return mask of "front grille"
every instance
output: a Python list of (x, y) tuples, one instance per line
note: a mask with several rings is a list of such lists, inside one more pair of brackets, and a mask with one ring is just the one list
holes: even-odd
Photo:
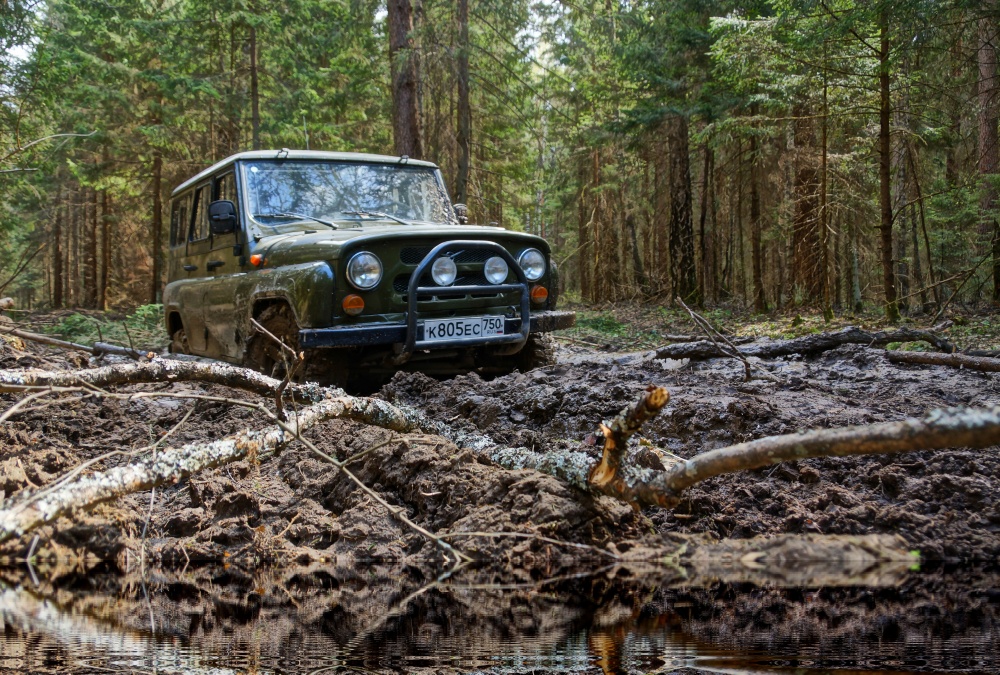
[[(486, 260), (495, 255), (492, 251), (483, 249), (460, 249), (457, 253), (447, 250), (443, 253), (450, 254), (456, 264), (462, 264), (485, 263)], [(406, 265), (418, 265), (433, 248), (428, 246), (426, 247), (407, 247), (402, 249), (400, 256), (400, 261)]]
[[(490, 285), (480, 270), (474, 272), (460, 273), (453, 284), (454, 286), (477, 285)], [(393, 281), (393, 290), (399, 293), (406, 294), (408, 290), (411, 274), (400, 274), (395, 277)], [(435, 284), (430, 274), (425, 274), (419, 285), (433, 287)], [(441, 287), (442, 292), (446, 292), (448, 287)], [(456, 296), (454, 294), (448, 297), (464, 297), (460, 295)], [(489, 297), (487, 296), (480, 296), (478, 293), (476, 297)], [(446, 297), (442, 295), (438, 297)]]

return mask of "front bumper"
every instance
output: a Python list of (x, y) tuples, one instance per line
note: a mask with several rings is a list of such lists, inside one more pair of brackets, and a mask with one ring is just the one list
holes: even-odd
[[(407, 339), (407, 325), (402, 323), (392, 325), (325, 328), (321, 329), (307, 329), (299, 331), (299, 346), (306, 349), (330, 347), (369, 346), (396, 344), (405, 344)], [(529, 333), (540, 333), (569, 328), (575, 325), (576, 313), (571, 311), (541, 311), (530, 313)], [(473, 339), (434, 342), (429, 348), (443, 348), (459, 346), (476, 346), (497, 343), (494, 341)], [(518, 318), (505, 318), (505, 335), (517, 336), (521, 333), (522, 320)], [(419, 322), (416, 327), (418, 345), (423, 341), (423, 325)]]

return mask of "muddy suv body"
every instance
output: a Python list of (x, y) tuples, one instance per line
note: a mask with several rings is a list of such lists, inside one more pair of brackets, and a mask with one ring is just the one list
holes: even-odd
[(545, 363), (551, 355), (543, 333), (573, 325), (574, 313), (555, 311), (557, 279), (548, 244), (539, 237), (498, 228), (462, 224), (461, 209), (452, 208), (438, 168), (427, 162), (377, 155), (282, 150), (238, 153), (176, 187), (171, 200), (168, 283), (164, 291), (166, 322), (174, 351), (207, 356), (273, 373), (289, 363), (270, 333), (307, 357), (310, 378), (342, 382), (351, 377), (384, 375), (402, 368), (438, 372), (523, 370)]

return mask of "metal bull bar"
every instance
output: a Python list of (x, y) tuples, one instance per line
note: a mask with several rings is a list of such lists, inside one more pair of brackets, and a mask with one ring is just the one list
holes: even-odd
[[(524, 344), (527, 340), (530, 328), (529, 306), (530, 292), (526, 276), (514, 257), (502, 246), (494, 242), (473, 240), (452, 240), (436, 245), (419, 263), (409, 280), (406, 319), (406, 337), (402, 352), (396, 359), (405, 359), (416, 350), (420, 349), (491, 344)], [(456, 338), (445, 340), (417, 340), (418, 322), (417, 297), (446, 294), (503, 293), (521, 291), (521, 320), (519, 332), (487, 337)], [(517, 277), (519, 283), (458, 286), (419, 286), (421, 277), (445, 249), (458, 247), (485, 249), (495, 253), (506, 261)]]

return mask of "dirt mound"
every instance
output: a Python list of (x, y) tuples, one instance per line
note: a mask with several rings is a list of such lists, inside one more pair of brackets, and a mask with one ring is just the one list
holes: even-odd
[[(347, 461), (363, 482), (417, 523), (477, 557), (549, 572), (623, 542), (645, 546), (675, 534), (741, 538), (785, 533), (898, 534), (927, 558), (996, 560), (1000, 550), (1000, 452), (959, 450), (894, 456), (811, 460), (713, 479), (690, 490), (679, 507), (635, 513), (628, 505), (578, 492), (555, 479), (535, 472), (504, 470), (437, 436), (404, 434), (335, 419), (310, 431), (307, 436), (325, 453)], [(649, 442), (635, 459), (653, 468), (661, 463), (662, 450), (683, 456), (763, 436), (816, 427), (834, 427), (896, 419), (955, 404), (1000, 404), (997, 376), (937, 367), (908, 367), (889, 364), (880, 350), (845, 346), (815, 359), (784, 359), (764, 364), (775, 379), (744, 382), (742, 365), (724, 360), (690, 363), (656, 359), (652, 354), (604, 354), (583, 348), (563, 349), (557, 365), (489, 380), (470, 374), (442, 382), (419, 374), (398, 374), (379, 394), (388, 400), (417, 407), (439, 422), (490, 436), (498, 443), (540, 450), (578, 445), (601, 422), (617, 413), (650, 383), (669, 388), (672, 403), (641, 431)], [(441, 561), (442, 550), (408, 528), (323, 461), (295, 443), (276, 456), (257, 457), (197, 475), (179, 484), (133, 496), (40, 532), (37, 554), (96, 556), (127, 570), (142, 562), (184, 565), (192, 561), (239, 561), (245, 565), (351, 559)], [(268, 426), (256, 411), (225, 402), (184, 398), (193, 394), (247, 401), (258, 399), (217, 386), (167, 383), (130, 390), (157, 391), (158, 397), (113, 399), (82, 395), (53, 404), (42, 398), (0, 426), (0, 488), (7, 494), (42, 487), (84, 461), (106, 455), (102, 468), (124, 464), (169, 434), (168, 445), (217, 439), (242, 429)], [(30, 359), (58, 366), (48, 354), (19, 352), (0, 344), (0, 364)], [(31, 540), (5, 545), (4, 554), (23, 556)], [(0, 397), (6, 409), (20, 397), (5, 393)]]

